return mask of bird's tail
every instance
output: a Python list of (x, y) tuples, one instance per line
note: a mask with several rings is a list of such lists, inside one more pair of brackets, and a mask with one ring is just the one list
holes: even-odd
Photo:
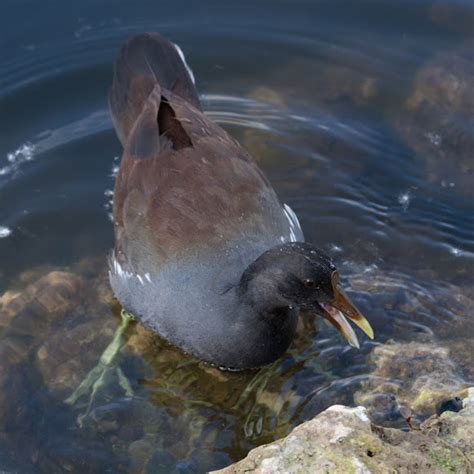
[(114, 125), (121, 142), (125, 144), (127, 138), (149, 95), (157, 83), (162, 91), (171, 91), (175, 94), (180, 96), (197, 108), (201, 108), (192, 72), (186, 63), (182, 52), (179, 47), (157, 33), (145, 33), (134, 36), (123, 45), (114, 64), (113, 82), (109, 95), (109, 103)]

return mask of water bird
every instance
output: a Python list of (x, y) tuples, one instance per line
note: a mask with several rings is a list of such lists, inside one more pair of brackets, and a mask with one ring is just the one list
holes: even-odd
[(223, 368), (242, 369), (259, 367), (273, 362), (288, 349), (294, 336), (300, 311), (305, 310), (323, 317), (337, 328), (352, 346), (359, 347), (358, 339), (348, 320), (353, 322), (373, 339), (372, 327), (340, 287), (338, 271), (328, 255), (312, 244), (306, 243), (297, 217), (289, 206), (280, 202), (269, 181), (245, 149), (204, 113), (195, 84), (194, 77), (179, 47), (156, 32), (135, 35), (123, 45), (114, 64), (113, 82), (109, 95), (109, 104), (116, 132), (123, 146), (123, 154), (115, 184), (113, 210), (115, 246), (110, 259), (110, 284), (120, 304), (146, 326), (184, 351), (204, 361)]

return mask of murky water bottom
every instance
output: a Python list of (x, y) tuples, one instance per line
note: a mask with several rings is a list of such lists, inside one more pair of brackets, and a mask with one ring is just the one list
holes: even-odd
[[(393, 16), (389, 25), (384, 8), (347, 6), (349, 12), (305, 4), (306, 11), (288, 12), (288, 5), (274, 5), (272, 19), (259, 14), (269, 10), (263, 3), (254, 6), (251, 24), (246, 17), (234, 19), (214, 5), (207, 29), (194, 30), (171, 10), (159, 12), (168, 20), (154, 23), (147, 18), (156, 13), (127, 8), (115, 14), (86, 4), (88, 14), (55, 5), (55, 15), (40, 15), (41, 35), (5, 28), (9, 41), (1, 71), (0, 120), (3, 128), (0, 149), (0, 469), (17, 472), (199, 472), (222, 467), (245, 456), (249, 449), (287, 434), (295, 426), (335, 403), (368, 405), (377, 424), (404, 427), (398, 404), (410, 404), (420, 419), (427, 415), (431, 403), (422, 400), (430, 377), (454, 394), (473, 379), (474, 247), (472, 125), (474, 62), (469, 35), (459, 20), (447, 25), (450, 2), (428, 3)], [(160, 30), (180, 44), (194, 70), (206, 112), (239, 140), (254, 156), (280, 195), (298, 214), (307, 238), (332, 254), (351, 296), (375, 328), (376, 341), (361, 338), (361, 350), (350, 348), (332, 328), (306, 314), (301, 318), (296, 339), (287, 353), (272, 365), (256, 371), (222, 372), (188, 356), (133, 322), (126, 331), (121, 349), (92, 401), (85, 395), (71, 405), (67, 399), (98, 361), (120, 323), (120, 308), (108, 287), (107, 254), (112, 246), (111, 191), (121, 152), (110, 122), (106, 101), (112, 59), (120, 43), (136, 31)], [(474, 13), (466, 6), (463, 16)]]

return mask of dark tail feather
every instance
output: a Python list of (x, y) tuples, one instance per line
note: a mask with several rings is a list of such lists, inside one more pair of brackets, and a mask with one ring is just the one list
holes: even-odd
[(126, 42), (122, 47), (114, 65), (114, 73), (113, 82), (109, 95), (109, 103), (115, 127), (120, 140), (124, 144), (149, 95), (157, 83), (163, 91), (172, 91), (196, 107), (201, 109), (197, 92), (192, 78), (178, 48), (172, 43), (157, 33), (147, 33), (137, 35)]

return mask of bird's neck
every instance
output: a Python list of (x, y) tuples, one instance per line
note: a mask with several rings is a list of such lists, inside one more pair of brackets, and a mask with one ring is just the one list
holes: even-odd
[(278, 292), (276, 288), (261, 275), (246, 275), (244, 273), (237, 291), (240, 304), (251, 309), (251, 312), (265, 319), (280, 318), (287, 317), (290, 313), (294, 313), (295, 308), (284, 298)]

